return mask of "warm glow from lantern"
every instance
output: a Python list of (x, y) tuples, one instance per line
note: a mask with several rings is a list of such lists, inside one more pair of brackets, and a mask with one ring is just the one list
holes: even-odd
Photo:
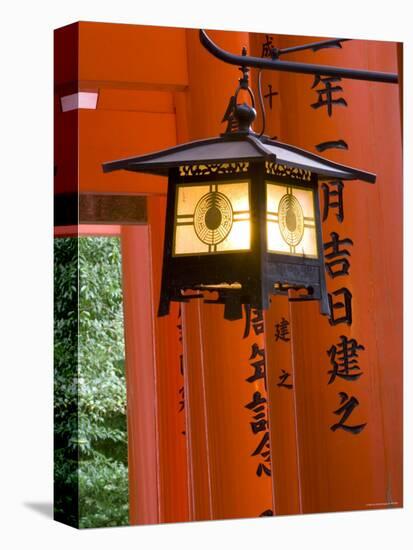
[(314, 193), (312, 189), (305, 188), (282, 184), (277, 184), (270, 182), (266, 182), (267, 194), (267, 248), (269, 252), (296, 256), (318, 258), (314, 197)]
[(173, 250), (174, 256), (186, 255), (212, 254), (246, 250), (250, 250), (250, 202), (249, 193), (250, 181), (246, 181), (228, 182), (228, 181), (204, 183), (199, 185), (185, 184), (178, 184), (176, 190), (176, 201), (174, 227), (174, 243)]

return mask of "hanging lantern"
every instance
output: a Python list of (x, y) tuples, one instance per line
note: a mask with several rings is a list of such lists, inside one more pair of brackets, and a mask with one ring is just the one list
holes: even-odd
[[(191, 142), (151, 154), (109, 162), (102, 165), (105, 172), (123, 169), (168, 177), (168, 185), (163, 270), (158, 316), (168, 315), (170, 301), (187, 301), (193, 298), (204, 298), (207, 291), (218, 292), (217, 300), (205, 299), (207, 303), (225, 304), (224, 315), (228, 320), (242, 317), (242, 304), (249, 304), (252, 308), (267, 309), (271, 294), (288, 294), (289, 289), (300, 290), (299, 300), (319, 300), (321, 313), (330, 314), (326, 287), (318, 190), (319, 180), (360, 180), (375, 183), (375, 175), (329, 161), (311, 153), (255, 133), (251, 127), (256, 115), (253, 95), (248, 83), (248, 68), (242, 67), (243, 76), (223, 118), (228, 122), (226, 131), (219, 137)], [(242, 89), (250, 93), (252, 105), (237, 103), (238, 92)]]

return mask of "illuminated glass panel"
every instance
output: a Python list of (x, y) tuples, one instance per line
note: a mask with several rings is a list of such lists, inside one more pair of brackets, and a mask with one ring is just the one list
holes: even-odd
[(314, 190), (270, 182), (266, 182), (267, 196), (267, 248), (269, 252), (314, 258), (318, 257), (314, 197)]
[(174, 229), (174, 237), (173, 252), (174, 256), (187, 255), (212, 254), (246, 250), (250, 250), (250, 213), (249, 180), (233, 182), (213, 182), (200, 185), (177, 184)]

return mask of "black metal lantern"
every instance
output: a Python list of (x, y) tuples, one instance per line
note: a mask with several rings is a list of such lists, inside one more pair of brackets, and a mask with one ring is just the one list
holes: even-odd
[[(170, 301), (187, 301), (193, 298), (204, 298), (202, 292), (217, 291), (218, 299), (204, 301), (225, 304), (224, 316), (228, 319), (239, 319), (242, 315), (242, 303), (260, 309), (268, 308), (271, 294), (288, 294), (288, 289), (301, 289), (299, 300), (319, 300), (321, 313), (330, 314), (326, 288), (318, 191), (319, 180), (360, 180), (375, 183), (375, 175), (329, 161), (311, 153), (255, 133), (251, 127), (256, 115), (252, 93), (248, 85), (248, 68), (242, 67), (243, 75), (235, 95), (231, 99), (224, 120), (228, 121), (227, 131), (219, 137), (191, 142), (151, 154), (109, 162), (102, 165), (105, 172), (123, 169), (131, 171), (168, 176), (168, 188), (162, 282), (158, 316), (168, 315)], [(237, 103), (238, 91), (246, 89), (252, 97), (252, 105)]]

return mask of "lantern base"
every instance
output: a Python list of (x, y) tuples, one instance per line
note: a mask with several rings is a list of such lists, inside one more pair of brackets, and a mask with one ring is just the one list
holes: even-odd
[[(171, 301), (182, 302), (188, 302), (194, 299), (202, 299), (205, 304), (224, 304), (224, 318), (228, 320), (237, 320), (243, 318), (242, 305), (248, 305), (255, 309), (268, 309), (271, 295), (282, 295), (287, 297), (290, 302), (298, 302), (319, 301), (320, 305), (320, 313), (324, 315), (330, 315), (330, 310), (327, 293), (322, 291), (320, 285), (314, 285), (308, 286), (278, 283), (273, 284), (268, 293), (262, 296), (261, 299), (257, 296), (242, 289), (241, 283), (223, 284), (209, 284), (193, 286), (189, 289), (183, 289), (172, 296), (164, 297), (161, 298), (158, 311), (158, 316), (161, 317), (169, 314), (170, 304)], [(202, 292), (216, 292), (218, 295), (215, 299), (207, 298)], [(298, 295), (292, 296), (289, 291), (295, 291)], [(190, 294), (186, 292), (189, 290), (200, 292)]]

